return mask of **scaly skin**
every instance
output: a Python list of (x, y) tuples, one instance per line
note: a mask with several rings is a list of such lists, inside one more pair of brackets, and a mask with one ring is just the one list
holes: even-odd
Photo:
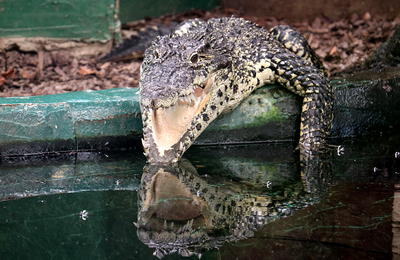
[(160, 25), (143, 28), (142, 30), (134, 32), (132, 36), (121, 44), (116, 47), (110, 52), (100, 59), (101, 62), (112, 61), (119, 61), (132, 59), (137, 58), (142, 58), (145, 50), (150, 46), (152, 41), (156, 39), (158, 35), (159, 36), (170, 34), (178, 23), (174, 22), (169, 25), (170, 26)]
[(318, 150), (325, 145), (325, 140), (331, 128), (334, 93), (326, 76), (326, 72), (318, 58), (300, 33), (286, 26), (279, 26), (267, 31), (250, 22), (240, 18), (220, 18), (207, 21), (197, 20), (190, 20), (178, 26), (172, 35), (160, 37), (145, 51), (145, 57), (141, 67), (140, 88), (140, 101), (144, 130), (143, 147), (149, 163), (169, 163), (177, 162), (194, 141), (215, 118), (232, 110), (255, 89), (264, 85), (277, 83), (303, 98), (300, 131), (300, 148), (304, 150)]
[(286, 186), (284, 190), (257, 190), (254, 186), (241, 182), (227, 181), (223, 183), (216, 182), (212, 176), (205, 177), (200, 175), (189, 161), (182, 159), (177, 165), (146, 165), (138, 192), (138, 219), (136, 225), (139, 239), (148, 246), (155, 249), (154, 255), (160, 258), (175, 252), (183, 256), (190, 256), (194, 254), (200, 257), (206, 250), (220, 247), (227, 241), (233, 242), (250, 237), (265, 224), (293, 215), (296, 211), (318, 202), (325, 196), (328, 190), (330, 180), (329, 169), (320, 168), (321, 164), (317, 161), (314, 168), (302, 177), (302, 182), (297, 182)]

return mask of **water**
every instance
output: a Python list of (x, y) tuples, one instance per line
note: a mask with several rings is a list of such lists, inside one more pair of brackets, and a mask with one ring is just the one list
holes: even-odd
[(335, 149), (330, 157), (316, 161), (311, 168), (320, 170), (305, 172), (300, 165), (294, 143), (266, 144), (239, 146), (216, 146), (192, 147), (179, 167), (147, 167), (140, 151), (121, 153), (78, 153), (32, 157), (2, 158), (0, 174), (0, 259), (156, 259), (164, 255), (164, 259), (206, 259), (383, 259), (398, 258), (400, 251), (400, 157), (400, 138), (391, 136), (350, 140), (333, 140), (344, 146), (344, 153), (339, 155)]

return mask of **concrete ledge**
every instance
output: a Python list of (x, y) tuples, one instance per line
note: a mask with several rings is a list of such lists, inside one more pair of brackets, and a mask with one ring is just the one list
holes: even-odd
[(17, 46), (19, 50), (29, 52), (36, 52), (39, 50), (50, 52), (66, 51), (70, 52), (71, 56), (76, 57), (81, 57), (99, 54), (100, 53), (108, 53), (112, 49), (113, 39), (98, 41), (92, 41), (74, 40), (66, 38), (32, 37), (33, 38), (25, 37), (13, 37), (9, 38), (0, 38), (0, 49), (8, 50), (13, 48)]
[[(0, 98), (0, 156), (91, 150), (139, 148), (142, 128), (137, 90), (132, 88), (109, 89), (111, 90), (79, 92), (45, 96)], [(368, 72), (344, 78), (332, 78), (332, 83), (336, 89), (336, 96), (332, 137), (337, 138), (379, 135), (395, 131), (400, 124), (400, 68), (392, 68), (381, 72)], [(281, 87), (272, 85), (259, 89), (242, 102), (240, 106), (231, 113), (221, 117), (212, 123), (195, 143), (203, 145), (235, 143), (297, 140), (301, 100)]]
[[(85, 149), (100, 149), (104, 147), (119, 148), (122, 144), (116, 145), (108, 141), (103, 141), (103, 147), (99, 144), (100, 140), (105, 140), (117, 137), (127, 140), (138, 140), (142, 130), (138, 97), (135, 93), (137, 89), (124, 89), (120, 88), (100, 91), (89, 91), (45, 96), (0, 98), (0, 153), (4, 155), (25, 154), (62, 151), (75, 151)], [(97, 142), (90, 142), (93, 138), (97, 138)]]

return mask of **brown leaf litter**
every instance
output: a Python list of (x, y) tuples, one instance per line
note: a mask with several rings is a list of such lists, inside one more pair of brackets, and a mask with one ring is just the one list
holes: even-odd
[[(138, 87), (139, 77), (140, 59), (116, 62), (99, 63), (100, 55), (79, 60), (70, 56), (68, 52), (49, 53), (41, 51), (37, 53), (23, 53), (16, 51), (3, 51), (0, 57), (0, 96), (7, 97), (55, 94), (76, 91), (95, 90), (124, 87)], [(280, 24), (287, 24), (301, 31), (311, 46), (321, 58), (330, 75), (338, 74), (342, 71), (361, 64), (380, 44), (390, 38), (400, 21), (400, 16), (393, 20), (388, 20), (378, 16), (372, 16), (368, 12), (361, 16), (355, 14), (350, 18), (337, 21), (332, 21), (325, 17), (318, 17), (311, 23), (293, 23), (289, 24), (286, 20), (273, 17), (259, 17), (249, 16), (232, 9), (217, 8), (209, 12), (194, 10), (176, 15), (168, 15), (156, 18), (151, 18), (123, 25), (122, 34), (124, 38), (129, 38), (133, 31), (157, 24), (163, 24), (167, 25), (173, 21), (180, 22), (187, 19), (196, 18), (208, 19), (213, 17), (236, 16), (250, 20), (268, 29)]]

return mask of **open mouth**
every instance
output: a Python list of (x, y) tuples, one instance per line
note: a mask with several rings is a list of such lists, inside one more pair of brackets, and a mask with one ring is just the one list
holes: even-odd
[(173, 145), (180, 143), (177, 147), (182, 152), (190, 141), (191, 136), (188, 135), (184, 136), (189, 130), (193, 129), (197, 121), (200, 117), (200, 114), (210, 99), (210, 90), (214, 80), (214, 77), (210, 77), (203, 85), (195, 85), (188, 94), (179, 96), (177, 102), (168, 107), (162, 107), (155, 109), (150, 109), (149, 115), (151, 119), (151, 123), (150, 126), (152, 130), (152, 135), (154, 142), (156, 145), (160, 156), (163, 156), (165, 151), (170, 150)]
[(180, 181), (178, 177), (162, 170), (161, 170), (152, 178), (152, 182), (146, 193), (146, 199), (143, 204), (143, 208), (140, 226), (142, 229), (160, 232), (165, 231), (170, 231), (180, 233), (206, 226), (209, 224), (206, 216), (207, 204), (198, 197), (190, 192), (190, 190), (182, 183)]

